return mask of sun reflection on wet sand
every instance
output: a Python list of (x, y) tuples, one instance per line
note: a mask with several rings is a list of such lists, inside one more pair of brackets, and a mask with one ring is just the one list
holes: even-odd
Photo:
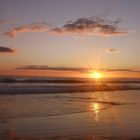
[(94, 118), (97, 123), (99, 120), (99, 114), (100, 110), (99, 103), (93, 103), (91, 107), (93, 108), (91, 108), (95, 113), (95, 118)]

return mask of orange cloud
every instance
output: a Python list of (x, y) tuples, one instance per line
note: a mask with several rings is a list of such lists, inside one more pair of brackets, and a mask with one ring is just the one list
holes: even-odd
[(12, 29), (7, 32), (6, 32), (3, 34), (13, 38), (14, 37), (16, 37), (18, 33), (29, 32), (40, 32), (47, 31), (48, 27), (49, 26), (45, 23), (32, 23), (32, 24), (20, 26)]

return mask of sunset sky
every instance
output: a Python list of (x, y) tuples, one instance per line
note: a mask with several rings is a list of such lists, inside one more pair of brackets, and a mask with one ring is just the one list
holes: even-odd
[(88, 75), (92, 69), (97, 70), (102, 72), (105, 78), (112, 77), (140, 77), (140, 7), (140, 0), (0, 0), (0, 71), (0, 75), (21, 76), (61, 76), (88, 77)]

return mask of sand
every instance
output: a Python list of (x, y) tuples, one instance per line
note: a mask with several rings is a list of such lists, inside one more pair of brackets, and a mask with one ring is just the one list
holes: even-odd
[[(35, 95), (12, 95), (0, 96), (0, 115), (0, 133), (0, 140), (77, 140), (75, 139), (82, 140), (129, 140), (140, 139), (140, 101), (140, 91), (120, 91), (116, 92), (112, 91), (110, 92), (102, 92), (76, 93), (78, 94), (72, 93), (55, 94), (49, 95), (45, 94)], [(10, 108), (10, 109), (6, 111), (6, 108)]]

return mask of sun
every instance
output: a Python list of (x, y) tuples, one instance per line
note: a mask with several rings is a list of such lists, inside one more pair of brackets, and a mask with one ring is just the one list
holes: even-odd
[(90, 78), (99, 79), (103, 77), (101, 76), (103, 76), (101, 72), (97, 71), (93, 71), (91, 72), (90, 73)]

